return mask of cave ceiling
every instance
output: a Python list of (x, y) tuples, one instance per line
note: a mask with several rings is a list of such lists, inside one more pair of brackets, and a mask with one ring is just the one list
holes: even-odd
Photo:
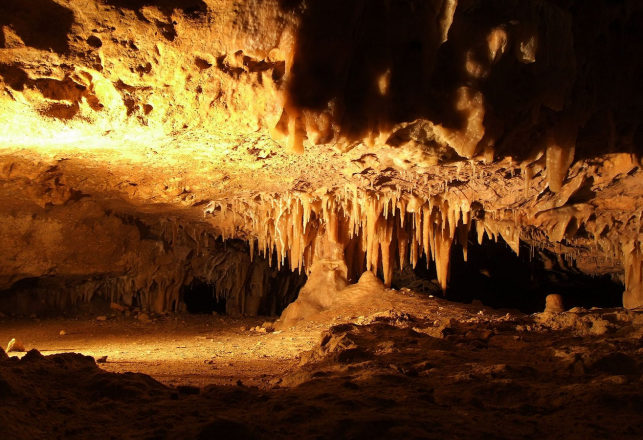
[(640, 1), (508, 0), (359, 0), (355, 1), (307, 0), (6, 0), (0, 8), (0, 291), (26, 278), (118, 279), (122, 290), (156, 289), (147, 299), (149, 308), (162, 311), (178, 298), (178, 287), (210, 270), (203, 252), (218, 238), (238, 238), (289, 268), (310, 271), (315, 261), (338, 261), (333, 267), (352, 282), (365, 270), (378, 271), (388, 285), (394, 266), (417, 261), (423, 253), (436, 262), (438, 281), (446, 289), (449, 273), (449, 253), (454, 241), (466, 247), (472, 228), (479, 237), (501, 238), (518, 253), (546, 249), (575, 270), (594, 275), (613, 274), (625, 284), (624, 304), (632, 308), (643, 304), (641, 230), (643, 207), (642, 148), (643, 6)]

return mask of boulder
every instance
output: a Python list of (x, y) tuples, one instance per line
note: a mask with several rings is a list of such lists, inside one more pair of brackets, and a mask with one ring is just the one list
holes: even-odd
[(21, 341), (17, 340), (14, 337), (9, 343), (7, 347), (7, 352), (23, 352), (25, 351), (25, 347), (23, 343)]

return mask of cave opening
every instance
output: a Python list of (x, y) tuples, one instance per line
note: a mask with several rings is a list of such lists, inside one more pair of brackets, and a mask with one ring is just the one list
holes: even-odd
[[(573, 308), (614, 308), (622, 306), (623, 284), (614, 274), (588, 275), (577, 269), (574, 262), (547, 250), (532, 249), (527, 243), (521, 241), (519, 255), (500, 237), (495, 240), (485, 237), (479, 245), (473, 232), (469, 236), (466, 262), (461, 244), (454, 243), (450, 253), (450, 276), (444, 296), (437, 278), (436, 263), (432, 260), (427, 267), (425, 254), (419, 257), (415, 269), (408, 264), (401, 270), (396, 263), (391, 288), (396, 289), (409, 289), (420, 294), (431, 295), (457, 303), (470, 304), (475, 301), (495, 309), (512, 310), (530, 314), (543, 312), (548, 294), (562, 295), (566, 311)], [(237, 240), (219, 240), (215, 245), (229, 253), (226, 258), (234, 257), (237, 263), (227, 266), (210, 276), (197, 276), (180, 286), (179, 294), (166, 305), (164, 312), (186, 312), (197, 315), (232, 315), (277, 317), (297, 299), (308, 278), (306, 269), (292, 271), (287, 256), (279, 268), (276, 262), (278, 257), (275, 251), (270, 259), (255, 250), (251, 262), (248, 245)], [(130, 309), (149, 313), (148, 303), (149, 297), (159, 292), (160, 284), (153, 280), (146, 290), (134, 290), (125, 302), (122, 289), (131, 285), (107, 278), (100, 280), (71, 280), (46, 277), (42, 278), (26, 278), (15, 283), (0, 298), (0, 312), (22, 315), (52, 316), (62, 314), (104, 314), (109, 311), (110, 300)], [(377, 272), (380, 280), (384, 279), (381, 267)]]
[(236, 315), (278, 317), (286, 307), (297, 299), (299, 292), (308, 278), (305, 270), (291, 270), (287, 256), (280, 266), (276, 263), (278, 257), (274, 252), (271, 259), (254, 250), (251, 262), (248, 246), (236, 240), (218, 241), (219, 245), (223, 248), (236, 246), (242, 249), (241, 265), (229, 269), (231, 273), (223, 273), (214, 278), (196, 277), (190, 282), (181, 286), (179, 300), (172, 303), (168, 311), (175, 312), (184, 310), (191, 314)]
[[(544, 311), (546, 297), (551, 294), (562, 295), (565, 309), (580, 307), (590, 309), (594, 307), (605, 308), (614, 308), (622, 306), (623, 285), (610, 274), (598, 275), (587, 275), (574, 268), (574, 261), (565, 262), (563, 258), (545, 250), (532, 250), (526, 242), (520, 242), (520, 252), (518, 256), (500, 236), (497, 241), (485, 236), (481, 244), (474, 243), (475, 238), (470, 236), (467, 248), (467, 261), (465, 261), (461, 244), (454, 244), (451, 251), (450, 276), (445, 298), (450, 301), (469, 304), (476, 300), (491, 308), (516, 310), (530, 314)], [(434, 261), (427, 266), (424, 254), (410, 275), (395, 277), (393, 286), (398, 288), (407, 287), (420, 292), (441, 296)]]
[[(226, 299), (217, 295), (216, 290), (216, 286), (200, 280), (195, 280), (190, 284), (182, 287), (182, 297), (188, 312), (194, 314), (216, 314), (221, 315), (226, 314)], [(172, 306), (176, 309), (176, 303)]]

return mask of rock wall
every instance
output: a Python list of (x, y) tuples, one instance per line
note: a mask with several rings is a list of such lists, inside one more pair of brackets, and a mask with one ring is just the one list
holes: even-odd
[[(325, 235), (343, 249), (348, 278), (355, 281), (363, 271), (381, 268), (385, 284), (390, 282), (394, 268), (425, 253), (436, 263), (442, 289), (448, 287), (450, 247), (455, 240), (465, 245), (470, 227), (490, 237), (501, 236), (517, 253), (525, 245), (558, 253), (585, 273), (619, 273), (625, 283), (624, 303), (628, 308), (643, 304), (641, 217), (643, 212), (641, 97), (643, 7), (639, 1), (510, 0), (316, 1), (138, 0), (9, 0), (0, 4), (0, 193), (4, 251), (0, 284), (5, 290), (21, 279), (48, 276), (110, 279), (116, 296), (127, 302), (131, 292), (145, 292), (144, 304), (155, 311), (175, 308), (186, 274), (187, 249), (160, 250), (137, 235), (136, 224), (167, 225), (205, 237), (239, 238), (293, 269), (310, 272), (315, 259), (315, 237)], [(233, 292), (235, 312), (253, 312), (257, 304), (246, 305), (241, 285), (220, 285), (220, 291)], [(78, 235), (95, 236), (100, 258), (88, 243), (75, 245)], [(160, 255), (176, 263), (156, 264)]]
[(99, 298), (155, 312), (185, 310), (184, 287), (197, 280), (211, 286), (213, 296), (226, 302), (226, 313), (255, 315), (259, 313), (275, 315), (294, 299), (305, 279), (305, 275), (272, 268), (265, 259), (254, 258), (244, 243), (236, 241), (224, 243), (205, 231), (168, 220), (149, 225), (137, 219), (106, 211), (94, 200), (83, 200), (68, 206), (52, 208), (45, 213), (15, 213), (2, 217), (0, 257), (5, 263), (0, 269), (0, 311), (9, 314), (49, 314)]

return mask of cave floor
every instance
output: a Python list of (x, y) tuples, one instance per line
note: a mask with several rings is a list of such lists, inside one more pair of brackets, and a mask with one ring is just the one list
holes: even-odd
[(144, 373), (169, 386), (185, 385), (194, 386), (235, 384), (240, 380), (245, 384), (256, 386), (268, 386), (298, 367), (301, 353), (311, 349), (320, 340), (320, 333), (335, 325), (363, 321), (365, 316), (389, 311), (393, 308), (415, 314), (419, 312), (440, 315), (445, 307), (449, 310), (448, 315), (461, 318), (478, 310), (474, 307), (447, 302), (421, 295), (391, 290), (387, 297), (372, 298), (371, 304), (343, 303), (340, 309), (333, 309), (319, 314), (314, 319), (283, 331), (265, 331), (260, 328), (270, 318), (181, 313), (170, 313), (162, 315), (153, 315), (149, 321), (143, 322), (100, 305), (95, 313), (68, 317), (46, 318), (0, 317), (0, 343), (4, 348), (13, 337), (25, 344), (25, 352), (13, 352), (13, 356), (22, 357), (28, 350), (35, 349), (45, 355), (75, 352), (98, 359), (107, 355), (107, 361), (98, 365), (104, 370), (117, 373), (130, 372)]
[[(643, 310), (607, 309), (574, 309), (564, 313), (530, 315), (454, 303), (418, 294), (389, 290), (376, 298), (325, 312), (294, 328), (268, 333), (248, 329), (262, 325), (263, 319), (180, 314), (159, 316), (146, 324), (117, 314), (106, 321), (79, 319), (0, 319), (0, 338), (20, 337), (30, 351), (0, 361), (0, 425), (5, 429), (3, 439), (62, 438), (124, 439), (401, 438), (565, 438), (640, 438), (643, 422)], [(93, 358), (69, 352), (108, 358), (106, 363), (96, 364)]]
[[(133, 318), (111, 316), (105, 321), (84, 317), (65, 319), (8, 319), (0, 320), (0, 340), (4, 344), (13, 338), (23, 341), (26, 351), (35, 348), (44, 355), (73, 352), (96, 358), (107, 356), (107, 361), (99, 365), (103, 370), (116, 373), (137, 372), (148, 374), (165, 385), (172, 386), (182, 385), (201, 386), (210, 384), (229, 385), (241, 380), (244, 384), (262, 386), (285, 374), (298, 364), (298, 356), (302, 351), (310, 350), (319, 337), (319, 329), (305, 328), (287, 332), (259, 332), (254, 329), (263, 324), (263, 319), (181, 313), (158, 316), (146, 323), (140, 322)], [(21, 358), (25, 353), (11, 353)]]

